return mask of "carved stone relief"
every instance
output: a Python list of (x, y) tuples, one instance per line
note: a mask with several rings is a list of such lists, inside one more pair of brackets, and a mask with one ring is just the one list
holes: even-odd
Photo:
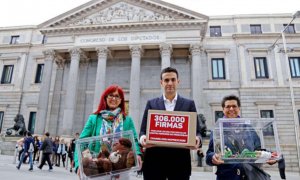
[(155, 21), (163, 21), (174, 20), (173, 16), (161, 14), (144, 9), (122, 2), (120, 2), (112, 6), (94, 14), (79, 20), (71, 24), (68, 26), (81, 25), (104, 24), (116, 23), (125, 22), (134, 22)]

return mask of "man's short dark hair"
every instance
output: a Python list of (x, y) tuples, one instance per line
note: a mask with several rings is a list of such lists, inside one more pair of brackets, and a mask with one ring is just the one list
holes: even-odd
[(32, 136), (31, 132), (29, 131), (27, 131), (26, 135), (28, 136)]
[(170, 67), (166, 67), (168, 68), (164, 68), (161, 72), (161, 73), (160, 77), (162, 81), (162, 75), (165, 73), (172, 73), (170, 72), (176, 73), (177, 79), (179, 79), (178, 72), (175, 68)]
[(225, 96), (222, 101), (222, 108), (226, 107), (225, 106), (225, 102), (231, 100), (236, 100), (237, 102), (238, 107), (242, 106), (241, 105), (239, 97), (238, 97), (234, 95), (227, 95), (229, 96)]
[(49, 134), (51, 133), (47, 132), (44, 134), (48, 137), (51, 135)]

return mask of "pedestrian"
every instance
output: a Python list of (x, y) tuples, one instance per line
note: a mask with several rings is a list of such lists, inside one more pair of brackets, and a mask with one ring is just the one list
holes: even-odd
[(79, 132), (75, 133), (74, 137), (70, 142), (69, 146), (68, 147), (68, 156), (70, 160), (70, 172), (72, 172), (74, 167), (74, 159), (75, 145), (76, 145), (75, 142), (79, 137), (79, 133), (77, 133)]
[(24, 138), (20, 138), (22, 139), (17, 140), (16, 146), (18, 153), (18, 161), (22, 160), (21, 159), (21, 156), (24, 150), (23, 146), (24, 148)]
[[(125, 109), (125, 99), (123, 90), (120, 86), (116, 85), (111, 85), (105, 89), (101, 96), (100, 102), (97, 111), (90, 115), (79, 138), (83, 138), (95, 136), (103, 136), (114, 133), (118, 133), (131, 130), (133, 132), (136, 150), (137, 154), (141, 155), (140, 149), (138, 143), (138, 139), (135, 127), (132, 118), (126, 114)], [(78, 159), (76, 151), (74, 155), (75, 169), (80, 176), (80, 172), (78, 169), (79, 164)], [(125, 180), (129, 179), (129, 174), (121, 174), (119, 180)], [(137, 155), (138, 163), (141, 164), (141, 157)], [(93, 151), (100, 152), (100, 148)]]
[(23, 154), (22, 152), (21, 158), (17, 167), (15, 167), (19, 170), (22, 164), (25, 157), (26, 156), (30, 157), (29, 158), (29, 162), (30, 166), (29, 171), (33, 171), (33, 161), (32, 157), (34, 150), (34, 140), (32, 136), (31, 132), (27, 131), (26, 133), (26, 137), (24, 139), (24, 147)]
[(196, 152), (197, 154), (197, 161), (198, 159), (197, 165), (198, 167), (202, 167), (203, 165), (202, 161), (204, 156), (204, 154), (202, 148), (203, 147), (199, 147)]
[(281, 157), (278, 161), (278, 166), (281, 179), (284, 180), (286, 179), (285, 170), (285, 160), (282, 154)]
[(52, 138), (53, 150), (51, 155), (52, 165), (58, 166), (58, 157), (60, 156), (57, 152), (59, 143), (60, 139), (59, 141), (60, 137), (58, 136), (57, 135), (54, 139), (52, 136), (51, 140)]
[(38, 137), (39, 136), (34, 136), (34, 148), (33, 157), (33, 161), (38, 161), (39, 159), (39, 155), (40, 141)]
[[(205, 123), (206, 121), (206, 119), (203, 114), (198, 114), (197, 117), (197, 122), (198, 128), (200, 131), (201, 136), (202, 138), (207, 136), (206, 135), (207, 127)], [(202, 167), (203, 165), (202, 160), (203, 162), (204, 154), (202, 147), (202, 145), (201, 143), (199, 147), (196, 151), (197, 157), (197, 165), (198, 167)]]
[(65, 167), (65, 163), (66, 159), (67, 148), (65, 142), (63, 138), (61, 138), (57, 149), (57, 155), (58, 153), (57, 162), (57, 166), (60, 167), (60, 159), (62, 159), (63, 165), (63, 167)]
[(49, 171), (52, 171), (53, 169), (52, 164), (50, 159), (50, 155), (51, 155), (53, 150), (53, 146), (52, 142), (50, 138), (50, 133), (48, 132), (46, 132), (44, 136), (44, 138), (41, 148), (42, 152), (43, 152), (41, 164), (38, 167), (41, 171), (43, 167), (43, 165), (44, 167), (46, 160), (49, 167)]
[[(190, 149), (179, 148), (161, 147), (149, 147), (146, 141), (146, 134), (148, 111), (149, 109), (162, 110), (173, 111), (177, 111), (196, 112), (195, 101), (184, 98), (177, 93), (177, 89), (179, 85), (180, 80), (176, 68), (168, 67), (163, 69), (160, 75), (160, 83), (163, 90), (163, 95), (148, 101), (145, 109), (141, 125), (140, 134), (140, 142), (145, 149), (144, 159), (143, 166), (143, 174), (144, 180), (189, 180), (191, 173), (191, 162)], [(196, 144), (194, 148), (198, 148), (201, 143), (200, 141), (201, 137), (200, 132), (197, 125), (197, 131)]]

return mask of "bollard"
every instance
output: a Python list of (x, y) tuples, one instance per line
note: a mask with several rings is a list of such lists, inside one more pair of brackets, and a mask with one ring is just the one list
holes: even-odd
[(13, 159), (13, 164), (16, 164), (16, 159), (18, 155), (18, 146), (16, 146), (15, 149)]
[(68, 164), (69, 158), (68, 157), (68, 153), (66, 153), (66, 160), (65, 169), (68, 170)]
[(41, 163), (43, 154), (42, 151), (39, 151), (40, 155), (39, 153), (39, 166)]

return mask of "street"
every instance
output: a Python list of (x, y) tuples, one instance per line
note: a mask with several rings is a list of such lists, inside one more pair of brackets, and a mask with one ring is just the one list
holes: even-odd
[[(74, 172), (72, 173), (68, 170), (62, 167), (54, 167), (53, 171), (51, 172), (48, 171), (48, 167), (46, 164), (41, 171), (38, 169), (36, 164), (35, 164), (32, 172), (28, 171), (30, 165), (26, 164), (22, 164), (21, 169), (17, 171), (16, 164), (11, 163), (13, 162), (13, 157), (11, 156), (0, 155), (0, 179), (3, 180), (20, 180), (18, 179), (27, 180), (54, 180), (52, 179), (59, 180), (71, 180), (78, 179), (78, 177)], [(195, 169), (192, 173), (191, 180), (211, 180), (215, 179), (215, 175), (211, 172), (199, 172)], [(299, 175), (300, 174), (296, 173), (287, 172), (287, 179), (290, 180), (299, 180)], [(272, 180), (280, 180), (279, 174), (276, 170), (276, 172), (271, 171), (273, 172), (268, 171), (271, 175), (272, 176)], [(135, 172), (130, 173), (130, 179), (128, 180), (142, 180), (142, 177), (137, 177)]]

